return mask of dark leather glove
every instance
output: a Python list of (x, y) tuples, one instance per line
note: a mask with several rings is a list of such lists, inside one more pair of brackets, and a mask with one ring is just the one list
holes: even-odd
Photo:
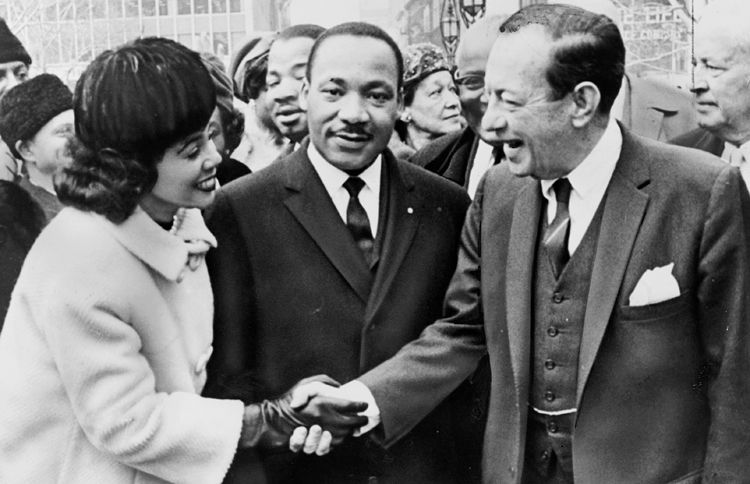
[(266, 449), (288, 448), (289, 439), (294, 429), (301, 426), (308, 427), (317, 424), (331, 433), (333, 444), (338, 444), (355, 429), (365, 425), (368, 417), (357, 415), (368, 407), (365, 402), (358, 402), (317, 395), (310, 399), (305, 406), (295, 409), (290, 405), (294, 391), (300, 386), (314, 382), (320, 382), (337, 387), (341, 384), (324, 375), (317, 375), (300, 381), (284, 395), (274, 400), (268, 400), (247, 406), (244, 413), (240, 447), (252, 447)]

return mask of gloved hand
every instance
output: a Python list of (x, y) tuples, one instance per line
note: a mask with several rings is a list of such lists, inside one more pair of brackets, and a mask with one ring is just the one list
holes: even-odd
[[(289, 391), (279, 398), (246, 406), (243, 422), (243, 427), (240, 442), (240, 447), (256, 447), (266, 449), (274, 449), (287, 448), (291, 436), (296, 427), (309, 427), (316, 424), (331, 433), (333, 445), (339, 443), (355, 429), (367, 424), (367, 417), (358, 415), (368, 407), (366, 402), (355, 402), (330, 396), (330, 392), (317, 390), (322, 388), (320, 382), (333, 387), (341, 386), (338, 382), (324, 375), (319, 375), (301, 380)], [(300, 402), (306, 402), (305, 406), (299, 406)]]

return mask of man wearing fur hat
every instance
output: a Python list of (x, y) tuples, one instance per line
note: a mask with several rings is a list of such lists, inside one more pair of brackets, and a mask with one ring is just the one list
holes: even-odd
[[(31, 62), (30, 56), (20, 41), (10, 30), (5, 20), (0, 17), (0, 98), (11, 88), (27, 79), (29, 66)], [(18, 173), (18, 165), (7, 147), (0, 141), (0, 180), (15, 180)]]
[(14, 157), (21, 161), (28, 177), (19, 182), (43, 208), (48, 222), (62, 207), (55, 193), (53, 179), (56, 172), (70, 162), (69, 142), (74, 133), (72, 102), (72, 94), (65, 84), (56, 76), (49, 74), (42, 74), (9, 90), (0, 100), (0, 135)]

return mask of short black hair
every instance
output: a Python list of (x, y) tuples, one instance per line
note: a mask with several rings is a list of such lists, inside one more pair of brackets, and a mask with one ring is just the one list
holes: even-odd
[(608, 114), (621, 87), (625, 66), (625, 48), (620, 32), (613, 20), (606, 16), (573, 6), (558, 4), (535, 4), (523, 8), (511, 15), (500, 27), (500, 33), (513, 33), (529, 25), (541, 25), (551, 36), (553, 41), (551, 62), (546, 71), (546, 79), (552, 90), (555, 99), (560, 99), (572, 91), (578, 83), (589, 81), (596, 85), (602, 95), (598, 110), (603, 114)]
[(372, 24), (361, 22), (346, 22), (333, 27), (327, 30), (317, 38), (311, 50), (308, 61), (306, 71), (306, 77), (309, 83), (311, 76), (311, 72), (315, 57), (320, 47), (327, 39), (338, 36), (344, 36), (367, 37), (380, 40), (386, 43), (393, 52), (396, 62), (398, 78), (397, 81), (397, 86), (400, 92), (403, 83), (404, 63), (402, 53), (395, 41), (382, 29)]
[(165, 38), (150, 37), (138, 39), (102, 53), (90, 63), (77, 82), (73, 102), (74, 106), (76, 138), (71, 144), (73, 162), (56, 180), (56, 190), (61, 202), (101, 214), (117, 224), (130, 216), (142, 197), (152, 189), (157, 179), (157, 164), (170, 146), (207, 125), (216, 104), (215, 85), (199, 54), (176, 42)]
[(286, 28), (280, 32), (276, 40), (288, 40), (301, 37), (308, 38), (315, 40), (323, 34), (327, 30), (323, 27), (315, 24), (298, 24)]

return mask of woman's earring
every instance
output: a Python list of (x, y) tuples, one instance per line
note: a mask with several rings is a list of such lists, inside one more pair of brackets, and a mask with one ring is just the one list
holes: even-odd
[(411, 114), (408, 112), (404, 112), (401, 116), (401, 121), (402, 121), (407, 124), (411, 122), (412, 118)]

